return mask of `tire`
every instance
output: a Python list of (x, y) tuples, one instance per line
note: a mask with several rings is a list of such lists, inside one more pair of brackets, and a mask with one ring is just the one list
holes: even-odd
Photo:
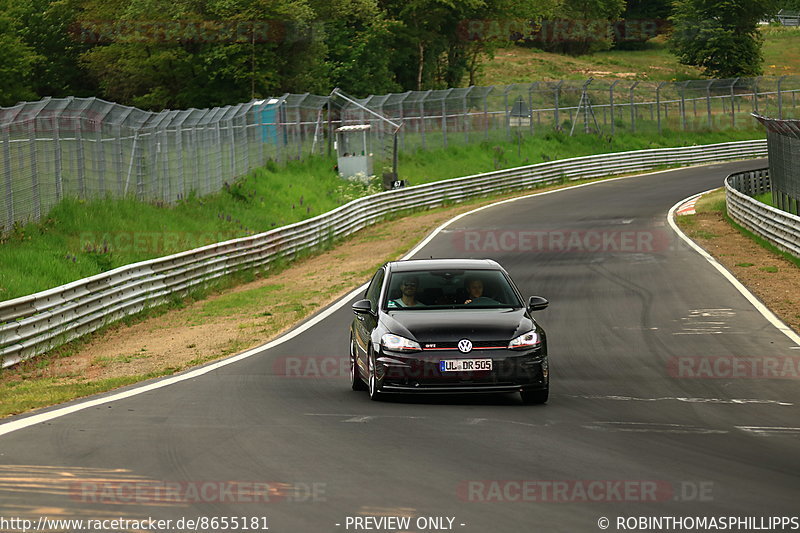
[(351, 387), (353, 391), (363, 391), (367, 390), (367, 386), (361, 378), (358, 372), (358, 368), (356, 362), (356, 347), (354, 338), (351, 335), (350, 344), (350, 375)]
[(368, 355), (369, 377), (368, 390), (371, 401), (380, 401), (382, 398), (377, 381), (377, 378), (375, 368), (375, 356), (370, 348)]
[(523, 403), (527, 405), (542, 404), (546, 403), (548, 401), (549, 393), (549, 387), (544, 389), (531, 391), (522, 391), (520, 392)]

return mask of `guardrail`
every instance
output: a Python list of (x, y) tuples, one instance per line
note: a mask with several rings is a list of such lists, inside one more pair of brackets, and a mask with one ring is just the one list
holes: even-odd
[(794, 255), (800, 257), (800, 217), (764, 204), (750, 197), (772, 191), (771, 187), (768, 168), (751, 171), (731, 174), (725, 181), (727, 210), (732, 219), (747, 229), (769, 241), (777, 247)]
[(534, 186), (609, 175), (645, 171), (668, 165), (685, 165), (766, 156), (766, 141), (756, 140), (692, 147), (657, 149), (580, 157), (458, 178), (385, 192), (358, 199), (322, 215), (260, 234), (215, 244), (165, 257), (129, 265), (55, 288), (0, 303), (0, 360), (4, 368), (39, 354), (126, 316), (167, 301), (172, 295), (183, 295), (196, 286), (235, 272), (250, 269), (268, 270), (271, 262), (280, 257), (290, 258), (300, 252), (350, 234), (398, 211), (430, 208), (477, 197), (528, 189)]

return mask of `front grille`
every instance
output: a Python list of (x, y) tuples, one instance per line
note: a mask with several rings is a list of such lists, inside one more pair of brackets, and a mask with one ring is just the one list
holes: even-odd
[[(504, 349), (508, 348), (509, 341), (472, 341), (473, 350)], [(444, 351), (449, 350), (453, 350), (458, 351), (458, 341), (452, 342), (441, 342), (431, 343), (421, 342), (420, 344), (424, 350), (429, 350), (431, 351), (440, 350)]]

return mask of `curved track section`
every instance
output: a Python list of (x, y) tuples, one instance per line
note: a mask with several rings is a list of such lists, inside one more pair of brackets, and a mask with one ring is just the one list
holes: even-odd
[[(693, 168), (607, 182), (511, 202), (460, 218), (420, 249), (418, 257), (492, 257), (508, 269), (524, 293), (547, 296), (552, 306), (536, 316), (548, 331), (552, 370), (551, 400), (547, 406), (523, 406), (517, 395), (428, 398), (400, 397), (377, 403), (350, 389), (347, 382), (347, 326), (352, 316), (348, 304), (296, 337), (256, 355), (176, 384), (50, 420), (0, 437), (0, 515), (8, 517), (171, 519), (174, 532), (179, 518), (267, 516), (270, 531), (444, 531), (598, 531), (598, 519), (607, 517), (614, 532), (619, 517), (796, 515), (800, 484), (798, 360), (800, 352), (703, 258), (679, 239), (666, 224), (666, 211), (683, 197), (718, 186), (726, 174), (763, 164), (751, 162)], [(382, 521), (379, 517), (410, 517), (408, 527)], [(782, 378), (764, 378), (764, 365), (781, 371)], [(416, 521), (421, 517), (447, 517), (440, 523)]]

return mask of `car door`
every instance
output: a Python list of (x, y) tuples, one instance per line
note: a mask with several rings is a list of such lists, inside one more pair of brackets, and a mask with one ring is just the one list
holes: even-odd
[(362, 314), (357, 314), (354, 320), (357, 346), (356, 353), (356, 365), (362, 370), (362, 375), (366, 376), (367, 362), (366, 355), (372, 332), (377, 326), (378, 309), (380, 296), (385, 274), (385, 269), (381, 268), (375, 274), (364, 296), (371, 304), (372, 313)]

